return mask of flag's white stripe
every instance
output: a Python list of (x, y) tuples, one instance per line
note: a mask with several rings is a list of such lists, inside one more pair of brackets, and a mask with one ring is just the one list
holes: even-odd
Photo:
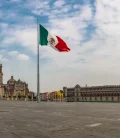
[[(59, 43), (57, 37), (56, 36), (49, 33), (48, 34), (48, 38), (47, 36), (48, 44), (48, 45), (57, 51), (59, 51), (56, 47), (57, 44)], [(54, 41), (52, 44), (51, 41), (51, 37)]]

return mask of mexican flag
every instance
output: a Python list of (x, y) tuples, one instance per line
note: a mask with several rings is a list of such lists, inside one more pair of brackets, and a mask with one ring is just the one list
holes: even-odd
[(39, 44), (42, 46), (50, 46), (54, 49), (60, 52), (67, 52), (71, 50), (67, 47), (67, 45), (61, 38), (50, 33), (41, 25), (39, 25), (40, 33), (40, 37), (39, 41), (40, 39)]

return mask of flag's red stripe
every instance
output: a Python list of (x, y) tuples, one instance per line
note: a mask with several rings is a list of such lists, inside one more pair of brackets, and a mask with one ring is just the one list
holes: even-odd
[(61, 52), (66, 52), (70, 51), (70, 48), (67, 47), (67, 45), (60, 37), (56, 36), (58, 40), (58, 45), (57, 43), (56, 48)]

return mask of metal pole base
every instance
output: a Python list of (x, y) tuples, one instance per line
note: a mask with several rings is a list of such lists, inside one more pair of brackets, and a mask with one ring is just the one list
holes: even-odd
[(40, 97), (38, 95), (37, 99), (37, 103), (40, 103)]

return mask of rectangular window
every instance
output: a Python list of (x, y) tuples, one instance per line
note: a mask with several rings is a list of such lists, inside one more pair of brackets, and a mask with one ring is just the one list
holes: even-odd
[(112, 100), (113, 102), (113, 98), (112, 96)]
[(97, 97), (95, 95), (95, 100), (97, 100)]
[(108, 97), (106, 97), (107, 102), (108, 101)]
[(90, 99), (91, 101), (91, 97), (90, 95)]
[(119, 95), (118, 97), (118, 102), (119, 100)]

